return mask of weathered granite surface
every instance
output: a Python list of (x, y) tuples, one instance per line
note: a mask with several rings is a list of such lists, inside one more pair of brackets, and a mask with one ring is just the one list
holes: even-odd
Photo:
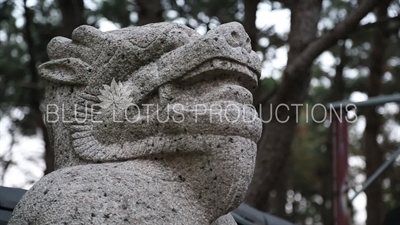
[(133, 27), (107, 32), (102, 32), (90, 26), (82, 26), (73, 31), (72, 40), (60, 37), (55, 38), (48, 44), (48, 53), (51, 60), (39, 66), (39, 72), (46, 80), (46, 118), (51, 142), (55, 150), (56, 171), (42, 178), (24, 196), (16, 208), (9, 224), (50, 224), (232, 224), (236, 223), (227, 213), (237, 207), (242, 200), (252, 176), (255, 159), (256, 143), (260, 136), (262, 127), (254, 109), (249, 106), (252, 102), (251, 92), (255, 90), (260, 72), (260, 62), (258, 56), (251, 50), (250, 39), (240, 23), (230, 23), (219, 26), (202, 36), (185, 26), (173, 23), (158, 23), (139, 27)]

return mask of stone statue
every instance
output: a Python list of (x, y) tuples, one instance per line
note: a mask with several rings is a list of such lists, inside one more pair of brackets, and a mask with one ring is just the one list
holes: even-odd
[(236, 224), (229, 212), (238, 206), (242, 200), (252, 176), (258, 139), (263, 128), (254, 108), (250, 107), (260, 71), (260, 61), (256, 53), (251, 50), (250, 40), (241, 24), (235, 22), (221, 25), (202, 36), (186, 26), (173, 23), (159, 23), (104, 32), (89, 26), (81, 26), (73, 31), (72, 40), (58, 36), (50, 42), (47, 49), (50, 61), (39, 66), (39, 73), (46, 80), (45, 117), (52, 146), (54, 147), (56, 170), (42, 178), (26, 193), (17, 206), (10, 221), (11, 225), (37, 224), (44, 225), (73, 224), (192, 224)]

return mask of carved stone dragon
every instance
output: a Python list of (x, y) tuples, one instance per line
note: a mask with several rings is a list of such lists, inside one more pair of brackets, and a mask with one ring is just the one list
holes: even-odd
[(46, 80), (46, 119), (51, 143), (55, 151), (56, 170), (42, 178), (28, 191), (17, 206), (9, 224), (38, 224), (42, 225), (69, 224), (236, 224), (228, 213), (239, 205), (243, 198), (252, 176), (256, 150), (262, 127), (254, 109), (250, 107), (260, 71), (260, 61), (256, 53), (251, 50), (250, 40), (241, 24), (235, 22), (221, 25), (202, 36), (186, 26), (173, 23), (160, 23), (103, 32), (89, 26), (81, 26), (73, 31), (72, 40), (56, 36), (48, 45), (49, 62), (42, 64), (39, 68), (40, 75)]

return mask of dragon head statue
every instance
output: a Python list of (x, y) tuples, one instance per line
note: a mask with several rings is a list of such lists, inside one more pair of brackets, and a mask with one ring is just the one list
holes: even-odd
[[(50, 60), (39, 67), (39, 73), (46, 81), (46, 120), (51, 143), (55, 152), (56, 171), (40, 180), (29, 193), (34, 196), (37, 190), (46, 187), (49, 193), (58, 193), (60, 183), (69, 182), (73, 190), (85, 199), (90, 199), (87, 187), (111, 190), (118, 189), (115, 193), (124, 193), (123, 199), (131, 199), (136, 204), (126, 206), (128, 214), (118, 213), (114, 206), (105, 207), (114, 218), (117, 225), (126, 220), (136, 224), (152, 220), (151, 224), (169, 223), (182, 224), (209, 224), (236, 207), (241, 202), (252, 176), (258, 140), (261, 134), (262, 125), (252, 104), (252, 92), (256, 89), (260, 70), (260, 61), (257, 55), (251, 48), (250, 40), (241, 24), (234, 22), (219, 26), (202, 36), (186, 26), (174, 23), (159, 23), (104, 32), (90, 26), (81, 26), (74, 30), (71, 39), (56, 37), (48, 44), (48, 53)], [(73, 200), (77, 194), (64, 195), (64, 200), (56, 197), (57, 203), (47, 207), (54, 211), (63, 202), (70, 208), (77, 207), (76, 211), (86, 212), (80, 201)], [(106, 224), (110, 216), (92, 217), (83, 224)], [(116, 188), (115, 183), (108, 180), (116, 177), (126, 183), (124, 187)], [(163, 211), (168, 207), (180, 212), (174, 217)], [(109, 193), (103, 203), (108, 205), (116, 201)], [(152, 206), (158, 205), (159, 211), (145, 220), (145, 215), (152, 215)], [(59, 217), (48, 224), (58, 221), (70, 221)], [(139, 210), (146, 213), (131, 214)], [(165, 215), (157, 220), (157, 215)]]

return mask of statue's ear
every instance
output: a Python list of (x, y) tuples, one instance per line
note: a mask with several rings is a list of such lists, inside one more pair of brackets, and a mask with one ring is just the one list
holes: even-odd
[(87, 83), (88, 77), (92, 70), (91, 66), (79, 59), (75, 58), (65, 58), (63, 59), (53, 60), (40, 65), (38, 69), (40, 74), (43, 78), (52, 82), (61, 84), (66, 85), (86, 85)]

